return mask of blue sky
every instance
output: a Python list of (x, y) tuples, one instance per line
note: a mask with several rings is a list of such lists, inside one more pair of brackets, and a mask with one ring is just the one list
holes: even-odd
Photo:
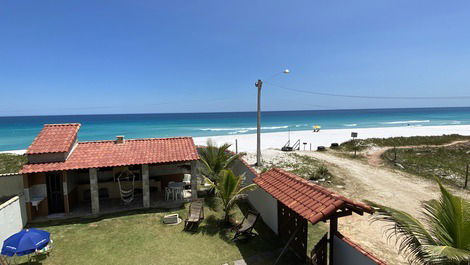
[(291, 74), (277, 76), (265, 84), (263, 91), (263, 110), (274, 110), (404, 107), (470, 106), (469, 99), (445, 100), (434, 99), (424, 100), (357, 99), (312, 95), (289, 91), (273, 85), (318, 92), (375, 96), (449, 96), (470, 95), (470, 33), (469, 1), (340, 0), (336, 1), (244, 1), (208, 1), (88, 0), (72, 1), (2, 0), (0, 4), (0, 115), (36, 115), (59, 114), (183, 112), (246, 111), (256, 110), (256, 89), (253, 83), (259, 78), (267, 79), (285, 68), (291, 69)]

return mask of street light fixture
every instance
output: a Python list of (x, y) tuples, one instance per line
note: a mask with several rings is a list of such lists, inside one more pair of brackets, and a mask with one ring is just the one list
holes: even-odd
[[(263, 83), (263, 81), (259, 79), (255, 84), (255, 85), (258, 89), (257, 108), (257, 157), (256, 166), (262, 166), (261, 157), (261, 111), (260, 107), (261, 101), (261, 90)], [(281, 73), (285, 74), (289, 74), (291, 70), (287, 69), (286, 69)]]

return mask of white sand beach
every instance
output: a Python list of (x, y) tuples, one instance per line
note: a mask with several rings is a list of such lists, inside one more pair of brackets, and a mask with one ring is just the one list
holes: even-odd
[[(310, 150), (310, 143), (313, 151), (318, 146), (329, 146), (332, 142), (341, 143), (351, 139), (351, 132), (357, 132), (359, 139), (371, 138), (375, 137), (382, 138), (402, 136), (426, 136), (450, 134), (470, 135), (470, 125), (453, 125), (449, 126), (418, 126), (371, 128), (326, 129), (321, 130), (320, 132), (314, 133), (310, 130), (298, 131), (290, 131), (291, 144), (300, 139), (301, 143), (301, 150), (305, 149), (303, 143), (307, 143), (305, 146), (306, 150)], [(238, 139), (238, 151), (243, 152), (256, 152), (256, 134), (241, 134), (239, 135), (230, 135), (203, 137), (194, 137), (194, 140), (197, 145), (205, 145), (209, 138), (218, 144), (229, 143), (233, 145), (231, 148), (235, 152), (235, 140)], [(270, 133), (262, 133), (261, 143), (262, 149), (279, 149), (287, 142), (289, 133), (287, 132), (274, 132)], [(24, 154), (26, 150), (12, 150), (10, 151), (0, 151), (2, 153)]]
[[(358, 139), (373, 138), (384, 138), (402, 136), (406, 137), (411, 136), (428, 136), (448, 134), (470, 135), (470, 125), (453, 125), (449, 126), (417, 126), (374, 128), (358, 128), (321, 130), (320, 132), (314, 133), (310, 130), (298, 131), (290, 131), (291, 144), (300, 139), (301, 143), (301, 150), (305, 149), (303, 143), (307, 143), (305, 146), (306, 150), (310, 150), (310, 143), (312, 146), (312, 150), (316, 150), (316, 146), (330, 146), (331, 143), (341, 143), (351, 139), (351, 132), (358, 132)], [(245, 134), (243, 135), (232, 135), (205, 137), (195, 137), (194, 140), (197, 145), (204, 145), (209, 138), (218, 144), (227, 143), (233, 144), (232, 151), (235, 151), (235, 139), (238, 139), (238, 151), (243, 152), (256, 152), (256, 134)], [(261, 136), (261, 145), (262, 149), (279, 149), (288, 141), (288, 132), (276, 132), (272, 133), (263, 133)]]

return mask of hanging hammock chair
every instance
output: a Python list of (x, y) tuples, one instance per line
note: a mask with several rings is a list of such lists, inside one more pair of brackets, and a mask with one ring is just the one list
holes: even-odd
[(117, 178), (121, 199), (125, 204), (129, 204), (134, 200), (135, 180), (135, 175), (128, 169), (123, 170)]

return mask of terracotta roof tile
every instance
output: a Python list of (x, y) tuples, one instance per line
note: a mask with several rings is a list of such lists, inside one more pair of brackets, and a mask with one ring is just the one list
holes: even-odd
[(81, 125), (77, 123), (71, 124), (46, 124), (32, 143), (27, 150), (26, 154), (31, 154), (29, 155), (38, 154), (48, 153), (69, 152), (76, 139), (77, 134), (79, 129)]
[(372, 208), (366, 205), (346, 198), (316, 184), (310, 182), (294, 174), (275, 168), (256, 176), (253, 180), (257, 185), (279, 201), (311, 222), (316, 223), (329, 217), (338, 210), (350, 207), (363, 212), (373, 212)]
[(119, 144), (114, 141), (79, 142), (65, 162), (44, 163), (36, 164), (26, 164), (20, 173), (28, 173), (78, 169), (106, 167), (147, 164), (179, 162), (198, 160), (199, 156), (193, 141), (192, 137), (180, 137), (178, 138), (164, 138), (142, 139), (125, 140), (124, 143)]

